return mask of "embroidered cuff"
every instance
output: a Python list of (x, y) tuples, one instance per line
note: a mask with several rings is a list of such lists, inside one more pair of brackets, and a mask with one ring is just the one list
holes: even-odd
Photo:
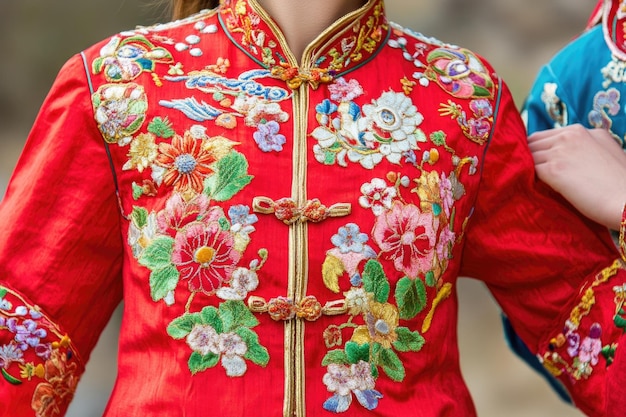
[(84, 366), (68, 336), (48, 317), (35, 305), (28, 302), (18, 293), (0, 285), (0, 388), (0, 402), (10, 402), (9, 408), (17, 415), (30, 415), (34, 411), (37, 416), (51, 417), (63, 414), (73, 396), (79, 377), (84, 372)]
[(626, 261), (626, 203), (624, 206), (624, 210), (622, 210), (622, 220), (619, 225), (619, 250), (622, 255), (622, 260)]

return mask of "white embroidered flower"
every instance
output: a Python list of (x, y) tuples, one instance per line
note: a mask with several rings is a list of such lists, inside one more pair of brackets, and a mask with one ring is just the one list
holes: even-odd
[(401, 93), (389, 91), (383, 93), (381, 97), (363, 106), (363, 116), (359, 121), (359, 130), (364, 132), (363, 139), (368, 143), (380, 143), (379, 150), (389, 161), (396, 164), (400, 162), (402, 154), (410, 150), (419, 149), (417, 142), (425, 142), (426, 138), (423, 132), (417, 128), (423, 121), (423, 116), (412, 102), (410, 98)]
[(232, 333), (228, 333), (220, 335), (219, 346), (220, 351), (222, 354), (221, 362), (226, 371), (227, 375), (235, 377), (244, 375), (248, 367), (243, 357), (247, 352), (248, 348), (244, 340), (239, 335)]
[(147, 247), (157, 234), (157, 226), (156, 215), (154, 212), (149, 214), (146, 220), (146, 224), (142, 228), (137, 227), (134, 221), (130, 222), (128, 238), (128, 242), (136, 259), (138, 258), (146, 247)]
[(353, 287), (348, 291), (344, 293), (346, 304), (347, 309), (348, 307), (350, 315), (357, 315), (369, 311), (369, 304), (371, 299), (371, 295), (366, 292), (364, 288), (360, 287)]
[(328, 392), (335, 393), (340, 396), (347, 396), (351, 395), (352, 390), (356, 389), (357, 384), (352, 375), (351, 369), (344, 365), (336, 364), (329, 364), (327, 368), (327, 372), (323, 377), (323, 383), (326, 385)]
[(356, 364), (352, 364), (350, 368), (354, 381), (355, 389), (360, 391), (371, 390), (375, 388), (375, 381), (371, 373), (371, 367), (369, 363), (361, 360)]
[(201, 125), (193, 125), (189, 130), (190, 135), (195, 139), (203, 139), (207, 137), (206, 132), (206, 127), (205, 127)]
[(195, 324), (191, 331), (186, 337), (186, 341), (189, 347), (194, 351), (204, 356), (205, 356), (211, 353), (219, 355), (221, 350), (220, 347), (221, 338), (214, 328), (208, 325)]
[(258, 287), (259, 281), (258, 276), (255, 271), (240, 267), (233, 272), (229, 287), (222, 287), (217, 290), (216, 295), (223, 300), (244, 300), (250, 291), (254, 291)]
[(361, 186), (360, 190), (363, 195), (359, 199), (359, 204), (366, 209), (371, 208), (374, 215), (377, 216), (381, 215), (385, 211), (391, 209), (393, 201), (397, 194), (395, 187), (388, 187), (386, 182), (382, 179), (378, 178), (374, 178), (370, 183), (366, 183)]

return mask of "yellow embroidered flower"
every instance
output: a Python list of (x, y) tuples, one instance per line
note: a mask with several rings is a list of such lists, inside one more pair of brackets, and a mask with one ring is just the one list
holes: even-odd
[(150, 133), (144, 133), (138, 135), (132, 140), (129, 152), (127, 155), (129, 159), (122, 168), (124, 170), (129, 170), (135, 168), (140, 172), (151, 165), (155, 160), (158, 154), (158, 147), (155, 141), (155, 136)]
[(417, 186), (413, 191), (420, 197), (420, 207), (423, 212), (433, 212), (433, 214), (438, 215), (441, 211), (441, 196), (438, 172), (432, 171), (427, 173), (423, 171), (420, 178), (415, 180)]
[(385, 348), (390, 348), (398, 337), (396, 330), (399, 324), (399, 314), (396, 307), (388, 303), (371, 302), (370, 309), (365, 315), (366, 326), (361, 326), (356, 329), (351, 340), (359, 344), (374, 342), (379, 344)]

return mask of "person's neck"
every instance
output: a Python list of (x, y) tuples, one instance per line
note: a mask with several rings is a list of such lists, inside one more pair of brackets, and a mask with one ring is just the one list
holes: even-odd
[(339, 18), (363, 6), (368, 0), (256, 0), (259, 4), (272, 18), (278, 24), (286, 39), (288, 45), (297, 60), (301, 59), (305, 49), (314, 39)]

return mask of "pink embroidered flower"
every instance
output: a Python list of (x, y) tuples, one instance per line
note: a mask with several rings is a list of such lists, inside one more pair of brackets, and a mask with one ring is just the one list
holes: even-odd
[(333, 83), (328, 85), (328, 88), (331, 94), (331, 100), (338, 102), (349, 102), (362, 95), (364, 92), (362, 87), (356, 79), (350, 79), (348, 82), (344, 77), (340, 77), (335, 79)]
[(600, 339), (602, 332), (600, 325), (598, 323), (594, 323), (591, 327), (590, 332), (588, 337), (585, 337), (581, 343), (579, 352), (578, 357), (581, 362), (588, 363), (595, 366), (599, 360), (599, 355), (602, 349), (602, 343)]
[(437, 255), (440, 261), (449, 258), (450, 254), (450, 249), (456, 238), (455, 234), (449, 227), (445, 227), (441, 232), (439, 238), (436, 248)]
[(431, 212), (421, 212), (415, 205), (404, 205), (399, 202), (395, 202), (391, 210), (378, 217), (372, 233), (374, 241), (378, 244), (385, 257), (392, 260), (396, 269), (404, 273), (411, 278), (417, 277), (419, 273), (424, 273), (431, 270), (438, 225), (438, 221)]
[(216, 207), (209, 209), (209, 198), (204, 194), (199, 194), (187, 201), (180, 193), (173, 193), (171, 197), (167, 200), (165, 208), (156, 215), (157, 222), (159, 231), (166, 234), (170, 234), (173, 231), (172, 235), (186, 224), (201, 218), (204, 223), (215, 221), (224, 214), (221, 209)]
[(435, 81), (446, 91), (455, 97), (462, 98), (467, 98), (490, 97), (493, 95), (494, 84), (487, 70), (473, 54), (467, 50), (444, 48), (439, 48), (429, 53), (427, 60), (430, 65), (426, 73), (427, 77)]
[(187, 281), (190, 291), (200, 291), (206, 294), (213, 294), (224, 282), (229, 280), (233, 271), (241, 257), (240, 253), (234, 249), (234, 237), (226, 231), (222, 230), (217, 222), (206, 223), (194, 222), (188, 225), (176, 235), (172, 257), (172, 261), (180, 273), (180, 278)]
[(449, 218), (451, 213), (451, 209), (454, 203), (454, 198), (452, 188), (452, 183), (450, 178), (446, 177), (445, 173), (441, 173), (441, 176), (439, 180), (440, 194), (441, 201), (443, 210), (447, 218)]

